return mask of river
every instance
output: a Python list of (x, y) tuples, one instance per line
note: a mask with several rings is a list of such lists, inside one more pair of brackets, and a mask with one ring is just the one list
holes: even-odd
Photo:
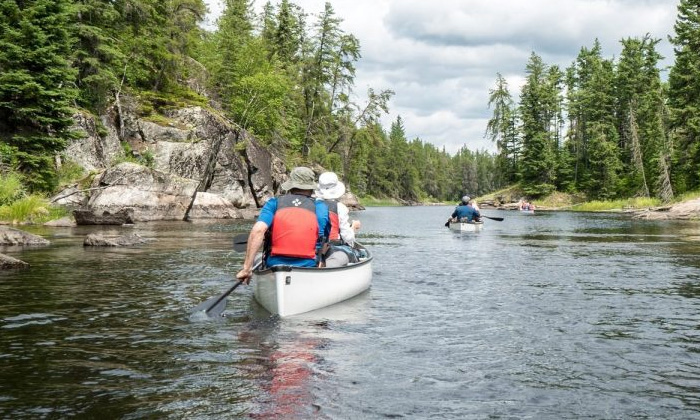
[[(50, 246), (37, 248), (4, 248), (0, 251), (30, 263), (32, 268), (0, 272), (0, 418), (6, 419), (82, 418), (263, 419), (557, 419), (700, 418), (700, 223), (632, 221), (628, 215), (555, 212), (528, 214), (483, 209), (485, 215), (505, 218), (502, 222), (486, 220), (482, 232), (454, 233), (443, 226), (453, 207), (398, 207), (377, 207), (351, 215), (364, 223), (358, 239), (374, 254), (371, 290), (349, 301), (318, 311), (283, 319), (272, 316), (254, 302), (251, 287), (238, 287), (229, 299), (225, 318), (214, 321), (190, 317), (190, 310), (199, 303), (226, 290), (243, 257), (231, 249), (231, 237), (250, 228), (252, 221), (143, 223), (130, 227), (91, 227), (59, 228), (23, 227), (52, 241)], [(153, 241), (133, 248), (83, 248), (82, 240), (91, 232), (114, 234), (134, 232)]]

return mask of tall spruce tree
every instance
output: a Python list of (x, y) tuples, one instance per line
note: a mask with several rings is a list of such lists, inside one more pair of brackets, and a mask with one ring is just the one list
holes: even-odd
[(620, 182), (619, 175), (622, 168), (620, 157), (619, 136), (615, 122), (614, 68), (611, 60), (594, 61), (590, 80), (583, 92), (585, 106), (584, 111), (587, 122), (587, 129), (589, 158), (588, 166), (590, 178), (582, 186), (584, 190), (591, 198), (602, 199), (611, 199), (617, 197), (620, 191)]
[(64, 149), (66, 142), (71, 136), (69, 129), (71, 125), (72, 104), (77, 94), (73, 84), (76, 74), (67, 58), (71, 55), (72, 40), (69, 29), (69, 0), (44, 0), (26, 1), (0, 0), (0, 139), (7, 146), (2, 149), (17, 161), (21, 171), (32, 176), (27, 178), (28, 184), (32, 189), (49, 190), (56, 185), (53, 164), (53, 156)]
[(665, 153), (665, 138), (663, 116), (665, 98), (658, 68), (658, 62), (661, 58), (655, 47), (659, 41), (647, 35), (642, 38), (631, 38), (622, 40), (623, 49), (618, 63), (615, 77), (618, 124), (621, 143), (622, 164), (627, 168), (623, 171), (627, 194), (647, 197), (658, 190), (659, 185), (655, 180), (660, 178), (663, 168), (659, 166), (659, 161)]
[(112, 91), (118, 88), (119, 80), (118, 74), (124, 60), (124, 56), (114, 39), (116, 33), (114, 29), (121, 17), (112, 3), (99, 0), (76, 0), (73, 7), (74, 31), (76, 35), (76, 42), (74, 46), (73, 66), (78, 70), (76, 84), (79, 89), (78, 103), (82, 106), (99, 112), (103, 110), (110, 101)]
[(669, 91), (670, 123), (671, 135), (674, 142), (674, 150), (672, 174), (677, 191), (683, 192), (700, 187), (700, 105), (700, 78), (697, 73), (700, 68), (700, 0), (681, 0), (678, 6), (678, 15), (674, 26), (675, 36), (670, 37), (670, 41), (674, 45), (675, 61), (669, 73)]
[(556, 165), (555, 134), (552, 123), (552, 119), (555, 114), (552, 98), (557, 95), (552, 90), (556, 88), (548, 78), (548, 69), (540, 57), (533, 52), (526, 67), (526, 82), (521, 91), (520, 99), (520, 114), (522, 121), (522, 139), (523, 149), (521, 162), (523, 190), (530, 195), (539, 196), (555, 191), (556, 174), (557, 170)]
[(500, 73), (497, 73), (496, 86), (489, 91), (489, 99), (488, 106), (493, 109), (492, 118), (488, 121), (485, 136), (495, 143), (498, 151), (497, 166), (498, 170), (503, 178), (509, 182), (513, 182), (517, 181), (517, 168), (520, 152), (520, 146), (515, 127), (515, 116), (516, 114), (514, 102), (508, 89), (507, 82)]

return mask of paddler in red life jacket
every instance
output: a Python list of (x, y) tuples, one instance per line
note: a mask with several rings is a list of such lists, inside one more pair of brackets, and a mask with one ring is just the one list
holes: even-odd
[(351, 261), (356, 262), (357, 260), (352, 249), (355, 239), (355, 233), (361, 228), (361, 223), (357, 220), (349, 222), (349, 210), (343, 203), (339, 202), (339, 198), (345, 193), (345, 186), (334, 172), (324, 172), (319, 177), (318, 188), (315, 193), (318, 200), (323, 200), (328, 205), (331, 227), (329, 239), (331, 244), (330, 252), (326, 253), (325, 264), (326, 267), (338, 267), (347, 265)]
[(280, 186), (287, 194), (269, 199), (262, 208), (256, 222), (253, 226), (248, 238), (246, 254), (242, 269), (236, 274), (236, 278), (243, 281), (247, 284), (252, 276), (252, 269), (255, 257), (262, 247), (266, 232), (271, 229), (271, 247), (266, 262), (266, 266), (283, 265), (313, 267), (317, 265), (317, 251), (330, 233), (329, 211), (325, 202), (311, 198), (316, 185), (314, 171), (306, 167), (296, 167), (291, 171), (289, 179)]

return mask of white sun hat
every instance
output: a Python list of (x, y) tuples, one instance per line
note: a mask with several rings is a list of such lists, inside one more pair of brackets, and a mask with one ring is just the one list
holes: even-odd
[(319, 177), (318, 187), (316, 191), (317, 197), (324, 199), (339, 199), (345, 192), (345, 184), (339, 180), (337, 174), (333, 172), (324, 172)]

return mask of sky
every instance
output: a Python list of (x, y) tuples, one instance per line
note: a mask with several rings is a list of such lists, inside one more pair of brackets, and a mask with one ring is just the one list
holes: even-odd
[[(547, 65), (558, 65), (563, 70), (571, 65), (582, 48), (590, 48), (597, 37), (601, 45), (604, 58), (615, 59), (621, 52), (620, 40), (626, 38), (641, 38), (647, 34), (661, 40), (656, 49), (665, 57), (660, 64), (663, 79), (667, 74), (666, 68), (673, 64), (673, 50), (667, 38), (673, 34), (679, 0), (330, 0), (338, 18), (342, 19), (341, 28), (359, 39), (362, 57), (356, 64), (355, 101), (364, 104), (368, 87), (378, 91), (391, 88), (395, 93), (389, 104), (390, 113), (381, 120), (386, 130), (401, 115), (408, 141), (419, 138), (453, 154), (466, 145), (469, 149), (496, 152), (496, 146), (485, 137), (485, 128), (493, 112), (488, 106), (489, 90), (494, 88), (498, 72), (507, 80), (510, 92), (516, 102), (525, 76), (525, 67), (532, 52), (538, 54)], [(309, 14), (308, 22), (314, 22), (328, 0), (290, 0)], [(205, 0), (210, 10), (207, 21), (214, 22), (221, 11), (221, 0)], [(255, 0), (254, 6), (257, 11), (261, 10), (266, 0)]]

